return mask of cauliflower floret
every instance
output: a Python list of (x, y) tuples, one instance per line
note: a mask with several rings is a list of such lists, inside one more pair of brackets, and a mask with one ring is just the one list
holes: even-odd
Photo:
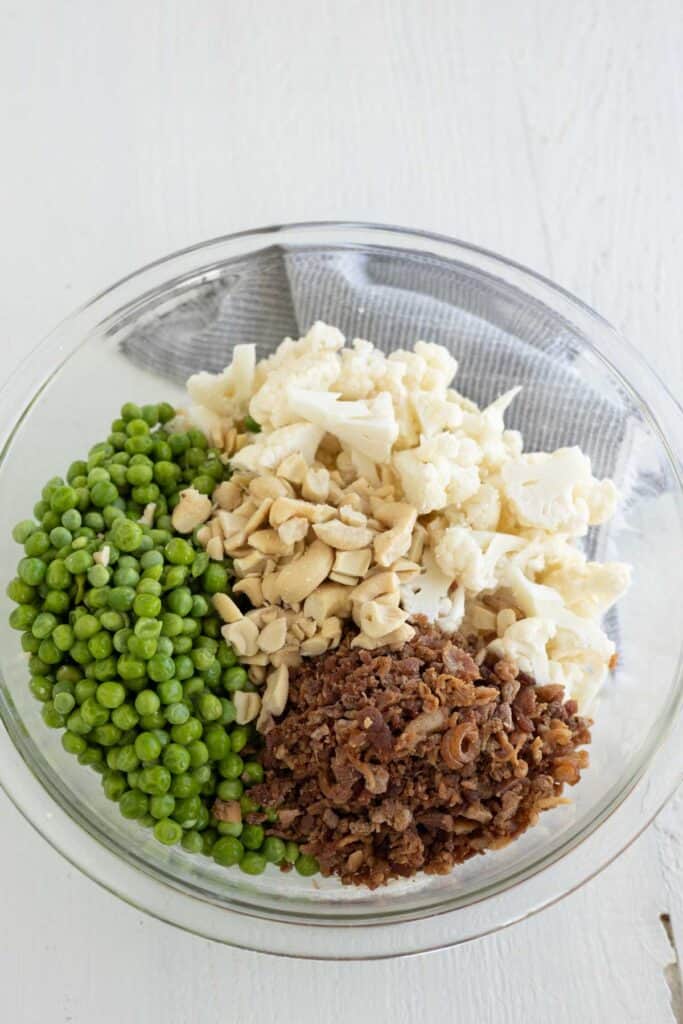
[(567, 608), (572, 612), (584, 618), (598, 619), (621, 597), (629, 587), (631, 576), (631, 567), (623, 563), (607, 563), (585, 562), (581, 564), (572, 564), (556, 568), (541, 577), (542, 582), (560, 594)]
[(475, 530), (495, 531), (500, 517), (501, 505), (499, 491), (493, 486), (485, 482), (474, 495), (463, 503), (462, 509), (467, 523)]
[(400, 362), (389, 363), (384, 353), (373, 346), (370, 342), (360, 339), (354, 339), (351, 349), (345, 348), (340, 352), (340, 372), (331, 389), (339, 393), (344, 400), (353, 400), (366, 398), (383, 391), (400, 388), (405, 368)]
[(288, 407), (287, 394), (290, 385), (324, 391), (330, 387), (339, 375), (340, 359), (336, 352), (344, 345), (344, 336), (336, 329), (318, 322), (300, 340), (285, 339), (272, 356), (258, 364), (255, 381), (255, 392), (249, 404), (250, 415), (265, 429), (277, 428), (296, 421), (299, 417)]
[(257, 435), (257, 440), (234, 454), (231, 461), (234, 468), (256, 473), (275, 469), (290, 454), (301, 454), (309, 466), (313, 463), (317, 449), (325, 433), (323, 429), (314, 424), (306, 422), (299, 422), (290, 424), (271, 432)]
[(500, 474), (506, 499), (514, 515), (522, 526), (539, 528), (551, 532), (565, 532), (573, 536), (584, 535), (593, 517), (601, 515), (609, 506), (611, 489), (592, 477), (590, 459), (577, 447), (559, 449), (552, 453), (530, 453), (503, 465)]
[(514, 442), (515, 431), (506, 431), (504, 424), (504, 413), (521, 389), (520, 387), (515, 387), (501, 395), (492, 403), (481, 411), (475, 408), (463, 415), (462, 430), (477, 443), (480, 453), (479, 461), (486, 467), (487, 472), (494, 471), (510, 458), (510, 447)]
[(400, 590), (402, 607), (412, 615), (425, 615), (434, 624), (442, 615), (448, 615), (452, 612), (453, 602), (449, 595), (453, 582), (453, 577), (447, 577), (437, 564), (433, 552), (427, 549), (422, 556), (422, 572), (411, 580), (401, 586)]
[(545, 647), (557, 631), (555, 625), (551, 620), (539, 617), (530, 617), (518, 621), (508, 627), (502, 636), (492, 641), (487, 649), (500, 658), (506, 658), (516, 664), (520, 670), (529, 674), (540, 684), (550, 682), (549, 661)]
[(409, 400), (413, 407), (416, 419), (423, 437), (431, 437), (445, 431), (453, 431), (461, 424), (463, 417), (462, 409), (455, 403), (434, 393), (417, 392), (409, 394)]
[(241, 419), (246, 415), (248, 403), (253, 391), (255, 375), (255, 345), (235, 345), (231, 365), (218, 374), (201, 372), (190, 377), (187, 382), (187, 390), (194, 406), (202, 407), (223, 420)]
[(444, 508), (448, 505), (462, 503), (475, 494), (479, 487), (480, 481), (477, 466), (472, 464), (472, 446), (467, 438), (459, 438), (452, 434), (444, 432), (433, 437), (423, 439), (418, 447), (397, 452), (393, 455), (393, 465), (399, 476), (405, 497), (416, 509), (420, 515)]
[(290, 387), (288, 397), (290, 409), (296, 412), (297, 416), (317, 424), (327, 432), (332, 434), (349, 447), (357, 449), (373, 461), (381, 464), (389, 462), (392, 447), (398, 435), (398, 426), (395, 419), (391, 397), (385, 392), (367, 401), (340, 401), (337, 393), (307, 391), (297, 387)]
[(452, 526), (445, 531), (436, 545), (435, 552), (436, 560), (442, 572), (452, 580), (455, 579), (470, 592), (477, 593), (495, 588), (499, 585), (498, 563), (502, 556), (518, 547), (521, 542), (515, 536), (472, 530), (466, 527)]
[(423, 360), (425, 367), (419, 386), (424, 389), (431, 390), (445, 391), (450, 385), (457, 372), (458, 364), (445, 347), (434, 343), (419, 340), (414, 347), (414, 352), (417, 357)]

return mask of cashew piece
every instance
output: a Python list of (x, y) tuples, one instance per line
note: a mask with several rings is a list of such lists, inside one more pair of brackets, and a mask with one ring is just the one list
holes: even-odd
[(284, 544), (291, 545), (306, 538), (310, 525), (309, 521), (302, 517), (294, 517), (289, 519), (279, 526), (277, 531), (280, 538)]
[(301, 491), (302, 497), (306, 500), (318, 503), (325, 503), (329, 494), (330, 475), (328, 470), (324, 467), (314, 468), (310, 466), (307, 470), (301, 486)]
[(226, 593), (215, 593), (212, 598), (212, 602), (216, 610), (225, 623), (230, 624), (238, 621), (244, 617), (239, 608)]
[(231, 480), (221, 482), (215, 489), (212, 496), (214, 502), (222, 509), (231, 511), (238, 507), (243, 498), (242, 492), (239, 486)]
[(238, 655), (243, 656), (255, 656), (258, 650), (257, 641), (259, 631), (257, 625), (249, 619), (243, 618), (238, 621), (223, 626), (221, 632), (227, 643), (231, 644)]
[(253, 607), (260, 607), (264, 602), (261, 580), (255, 576), (241, 580), (233, 586), (233, 593), (245, 593)]
[(346, 551), (355, 550), (368, 547), (373, 542), (373, 533), (365, 527), (359, 526), (350, 526), (338, 520), (314, 524), (313, 529), (317, 536), (323, 541), (336, 549)]
[(191, 486), (180, 492), (180, 499), (172, 514), (172, 525), (179, 533), (191, 533), (197, 526), (206, 521), (211, 513), (212, 507), (211, 499)]
[(320, 625), (331, 616), (348, 617), (351, 611), (351, 593), (347, 587), (340, 584), (324, 583), (307, 597), (303, 606), (303, 612), (306, 617), (311, 618)]
[(360, 611), (360, 627), (362, 632), (374, 639), (384, 637), (390, 634), (401, 626), (407, 618), (407, 613), (400, 609), (376, 602), (370, 601), (362, 605)]
[(283, 568), (278, 574), (277, 583), (281, 599), (288, 604), (302, 601), (312, 593), (326, 578), (332, 567), (334, 556), (331, 548), (318, 539), (307, 550), (301, 557)]
[(368, 571), (372, 560), (372, 551), (368, 548), (365, 548), (352, 551), (338, 551), (335, 558), (334, 567), (334, 572), (344, 574), (348, 576), (364, 577)]
[(381, 647), (396, 645), (402, 645), (408, 642), (413, 638), (415, 631), (413, 627), (408, 623), (404, 623), (393, 632), (381, 638), (374, 639), (363, 633), (359, 633), (351, 642), (351, 647), (357, 647), (368, 650), (374, 650)]
[(258, 645), (262, 652), (273, 653), (285, 646), (287, 630), (287, 622), (285, 618), (281, 616), (276, 619), (265, 626), (261, 631), (258, 638)]
[(255, 719), (259, 713), (261, 705), (261, 699), (258, 693), (242, 691), (237, 691), (233, 696), (236, 712), (236, 716), (235, 720), (238, 725), (243, 725), (248, 723)]
[(384, 594), (399, 590), (399, 579), (395, 572), (382, 572), (366, 579), (352, 591), (351, 595), (353, 602), (364, 602), (372, 600)]
[(323, 504), (316, 504), (299, 499), (281, 497), (276, 499), (271, 507), (269, 515), (270, 526), (277, 527), (292, 517), (302, 517), (313, 523), (321, 523), (330, 519), (336, 514), (336, 510), (331, 506)]

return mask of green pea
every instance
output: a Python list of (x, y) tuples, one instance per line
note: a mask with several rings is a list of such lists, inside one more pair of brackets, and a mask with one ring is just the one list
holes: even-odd
[(170, 679), (161, 683), (157, 688), (157, 692), (162, 703), (167, 704), (171, 704), (182, 700), (183, 694), (182, 684), (177, 679)]
[(222, 681), (224, 686), (229, 693), (243, 691), (248, 681), (248, 675), (245, 669), (240, 666), (235, 666), (226, 670), (223, 674)]
[(253, 851), (247, 851), (244, 855), (239, 865), (241, 871), (250, 875), (259, 875), (264, 872), (267, 864), (265, 857), (260, 853)]
[(240, 777), (244, 769), (244, 763), (242, 758), (238, 754), (230, 752), (220, 762), (218, 766), (219, 771), (222, 777), (229, 780), (234, 780)]
[(141, 761), (148, 762), (156, 760), (161, 753), (161, 745), (157, 737), (151, 732), (141, 732), (136, 739), (134, 744), (136, 754)]
[(46, 725), (50, 728), (58, 729), (63, 728), (66, 722), (65, 716), (56, 709), (52, 700), (48, 700), (43, 705), (41, 709), (41, 715)]
[(140, 545), (143, 535), (142, 527), (136, 523), (128, 519), (122, 517), (115, 520), (111, 529), (111, 534), (114, 544), (122, 551), (128, 552), (136, 550)]
[(167, 792), (171, 784), (171, 774), (168, 769), (160, 765), (143, 768), (140, 773), (138, 784), (139, 788), (144, 792), (150, 795), (162, 795)]
[(180, 726), (187, 722), (190, 717), (190, 710), (187, 705), (181, 702), (166, 705), (165, 712), (165, 717), (168, 723), (174, 726)]
[(243, 773), (241, 774), (241, 778), (246, 787), (259, 784), (263, 782), (264, 772), (262, 764), (256, 761), (250, 761), (245, 764)]
[(183, 829), (190, 829), (195, 827), (198, 822), (202, 807), (201, 799), (197, 795), (176, 800), (173, 818), (180, 824)]
[(164, 575), (163, 584), (165, 590), (170, 590), (182, 586), (187, 578), (189, 570), (187, 566), (183, 565), (170, 565), (167, 569)]
[(163, 656), (172, 656), (174, 652), (173, 643), (168, 637), (160, 636), (157, 641), (157, 649), (156, 653)]
[(12, 530), (12, 536), (15, 542), (23, 545), (31, 535), (33, 533), (37, 530), (36, 524), (32, 520), (26, 519), (17, 523)]
[(238, 800), (242, 795), (244, 786), (239, 779), (224, 779), (218, 784), (217, 793), (220, 799), (229, 801), (234, 800)]
[(156, 819), (166, 818), (170, 818), (175, 810), (176, 800), (170, 793), (165, 793), (153, 795), (150, 800), (149, 809), (150, 814)]
[(141, 593), (136, 596), (133, 603), (133, 610), (136, 615), (147, 618), (153, 618), (157, 616), (161, 610), (161, 602), (159, 598), (152, 594)]
[(113, 650), (113, 642), (110, 634), (105, 631), (101, 631), (88, 640), (88, 648), (93, 657), (97, 660), (108, 658)]
[(144, 662), (137, 659), (126, 654), (122, 654), (117, 661), (117, 671), (121, 678), (128, 682), (138, 679), (144, 678), (146, 674), (146, 666)]
[(80, 528), (82, 523), (82, 517), (80, 512), (75, 507), (64, 512), (61, 517), (61, 522), (62, 526), (73, 534), (76, 530)]
[(185, 680), (191, 678), (194, 674), (194, 665), (190, 656), (184, 655), (178, 655), (174, 660), (174, 673), (176, 678), (180, 680)]
[(222, 761), (230, 752), (230, 738), (226, 731), (222, 725), (215, 724), (206, 729), (204, 735), (204, 741), (208, 750), (209, 756), (212, 761)]
[(125, 731), (133, 729), (139, 723), (139, 716), (135, 708), (128, 703), (124, 703), (112, 711), (111, 718), (114, 724), (119, 728)]
[(42, 661), (49, 665), (54, 665), (59, 664), (63, 657), (63, 653), (57, 648), (51, 638), (47, 638), (42, 640), (38, 649), (38, 655)]
[(106, 586), (110, 578), (110, 572), (103, 564), (94, 564), (88, 571), (88, 580), (92, 587), (99, 588)]
[(203, 852), (203, 839), (201, 833), (193, 828), (184, 833), (181, 842), (183, 849), (192, 854), (198, 854)]
[(61, 485), (56, 488), (49, 499), (52, 511), (62, 514), (67, 511), (76, 507), (78, 502), (78, 498), (76, 490), (72, 487), (68, 485)]
[(186, 541), (178, 537), (174, 537), (165, 545), (165, 555), (168, 561), (173, 565), (180, 565), (187, 566), (191, 565), (194, 560), (195, 554), (193, 547)]
[(110, 607), (114, 610), (120, 612), (128, 611), (133, 605), (136, 597), (135, 591), (129, 586), (116, 586), (110, 590), (108, 597)]
[(235, 753), (239, 753), (247, 744), (249, 741), (250, 735), (248, 727), (244, 726), (236, 726), (232, 731), (230, 736), (232, 749)]
[(245, 852), (241, 842), (237, 838), (229, 836), (223, 836), (214, 843), (211, 853), (215, 861), (222, 866), (232, 866), (240, 863), (245, 855)]
[(77, 756), (83, 754), (87, 748), (87, 741), (81, 736), (69, 731), (67, 731), (62, 734), (61, 741), (62, 747), (66, 752)]
[(175, 775), (180, 775), (186, 772), (190, 766), (190, 753), (186, 748), (176, 743), (172, 742), (167, 745), (163, 751), (162, 758), (163, 765), (170, 770), (169, 771)]
[(242, 843), (248, 850), (259, 850), (265, 838), (265, 833), (263, 827), (257, 824), (245, 824), (241, 838)]
[(269, 836), (264, 839), (261, 851), (267, 862), (278, 864), (282, 862), (285, 858), (286, 849), (285, 842), (279, 838), (273, 836)]
[(154, 638), (148, 637), (141, 637), (136, 635), (128, 636), (127, 645), (128, 652), (136, 658), (145, 661), (150, 660), (157, 652), (157, 642)]
[(18, 570), (18, 574), (21, 580), (30, 586), (39, 586), (45, 578), (47, 567), (46, 563), (38, 557), (25, 557), (19, 563)]
[(123, 704), (126, 698), (126, 690), (121, 684), (113, 681), (102, 682), (97, 688), (96, 695), (97, 701), (106, 708), (113, 710)]
[(120, 772), (111, 771), (104, 774), (102, 778), (102, 786), (106, 797), (113, 801), (118, 802), (127, 790), (127, 783), (124, 775)]
[(76, 620), (73, 627), (75, 636), (79, 640), (88, 640), (97, 634), (100, 630), (100, 622), (94, 615), (84, 614)]
[(166, 845), (173, 845), (181, 840), (183, 833), (182, 827), (176, 822), (169, 818), (161, 818), (154, 826), (154, 834), (158, 841)]
[(155, 682), (162, 683), (166, 682), (174, 676), (175, 672), (175, 665), (172, 658), (158, 655), (154, 655), (147, 664), (147, 673)]
[(227, 571), (223, 565), (216, 562), (211, 562), (207, 567), (202, 577), (203, 587), (206, 593), (213, 594), (226, 591), (228, 582), (228, 575)]
[(120, 811), (123, 817), (130, 819), (139, 819), (148, 812), (149, 802), (148, 797), (138, 789), (130, 789), (121, 796), (119, 803)]
[[(114, 483), (110, 481), (100, 480), (93, 485), (90, 492), (90, 497), (94, 505), (99, 508), (103, 508), (113, 503), (118, 498), (118, 491)], [(118, 540), (113, 541), (120, 547)]]
[(295, 869), (300, 876), (307, 877), (317, 874), (320, 870), (318, 861), (313, 856), (306, 854), (300, 854), (295, 863)]
[(149, 690), (143, 690), (135, 697), (135, 709), (141, 715), (151, 714), (157, 711), (160, 706), (160, 699), (156, 692)]
[(74, 575), (82, 573), (86, 573), (93, 563), (92, 555), (86, 549), (81, 549), (72, 552), (64, 561), (67, 570)]

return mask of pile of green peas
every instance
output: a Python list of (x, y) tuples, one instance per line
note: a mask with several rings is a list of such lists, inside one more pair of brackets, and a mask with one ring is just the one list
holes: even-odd
[[(141, 406), (126, 402), (107, 439), (91, 448), (86, 460), (73, 462), (64, 479), (56, 477), (47, 482), (30, 518), (15, 525), (13, 536), (26, 552), (6, 593), (16, 604), (9, 623), (22, 633), (21, 644), (28, 657), (31, 693), (41, 702), (44, 724), (62, 731), (62, 748), (99, 774), (105, 796), (118, 803), (121, 814), (151, 828), (158, 842), (213, 857), (222, 866), (238, 865), (246, 874), (259, 875), (269, 863), (294, 866), (302, 876), (318, 871), (316, 859), (301, 853), (296, 845), (266, 834), (262, 824), (218, 821), (210, 812), (215, 799), (239, 801), (243, 817), (262, 808), (249, 796), (249, 788), (264, 779), (254, 725), (237, 725), (233, 693), (254, 688), (234, 652), (221, 636), (221, 622), (210, 603), (213, 594), (229, 591), (230, 562), (211, 562), (194, 536), (182, 537), (174, 532), (170, 515), (185, 486), (209, 495), (230, 472), (201, 431), (169, 432), (165, 426), (176, 412), (168, 403)], [(152, 526), (140, 520), (148, 504), (155, 506)], [(276, 812), (268, 811), (266, 821), (276, 821)]]

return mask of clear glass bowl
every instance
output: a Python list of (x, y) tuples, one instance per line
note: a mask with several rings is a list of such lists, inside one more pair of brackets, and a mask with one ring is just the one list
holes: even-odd
[(680, 465), (683, 414), (662, 383), (629, 345), (591, 309), (549, 282), (497, 256), (447, 238), (377, 226), (329, 223), (265, 229), (215, 240), (161, 260), (121, 281), (74, 314), (30, 356), (3, 390), (0, 417), (4, 448), (0, 465), (0, 555), (4, 578), (11, 578), (20, 553), (9, 537), (12, 524), (29, 513), (43, 483), (104, 435), (121, 402), (178, 399), (188, 371), (225, 365), (234, 341), (256, 341), (262, 356), (288, 333), (296, 336), (319, 318), (390, 348), (423, 338), (447, 344), (460, 360), (458, 388), (482, 403), (518, 382), (525, 385), (507, 420), (525, 433), (528, 448), (580, 443), (599, 472), (615, 476), (625, 495), (618, 516), (588, 540), (600, 558), (621, 558), (634, 565), (634, 584), (608, 623), (620, 650), (619, 666), (598, 700), (590, 769), (571, 794), (572, 804), (544, 814), (539, 825), (503, 851), (477, 858), (446, 877), (420, 877), (374, 892), (270, 870), (256, 880), (159, 844), (103, 797), (98, 779), (62, 750), (57, 734), (45, 728), (27, 686), (27, 667), (15, 633), (6, 625), (9, 601), (0, 610), (0, 780), (11, 799), (42, 835), (89, 876), (134, 905), (187, 930), (237, 946), (292, 956), (328, 958), (375, 958), (444, 947), (509, 924), (561, 897), (601, 869), (646, 826), (680, 780), (682, 739), (680, 602), (683, 535)]

